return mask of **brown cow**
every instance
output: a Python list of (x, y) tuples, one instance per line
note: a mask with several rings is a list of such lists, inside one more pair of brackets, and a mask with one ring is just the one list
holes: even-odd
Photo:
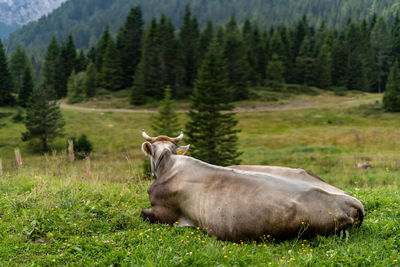
[(183, 138), (183, 134), (176, 138), (161, 136), (154, 138), (150, 137), (143, 131), (142, 135), (148, 141), (142, 144), (142, 149), (145, 154), (150, 157), (152, 169), (157, 178), (148, 190), (152, 208), (143, 210), (141, 216), (153, 222), (167, 223), (171, 225), (178, 221), (178, 226), (188, 226), (199, 227), (211, 235), (223, 240), (237, 241), (241, 240), (258, 239), (265, 235), (281, 240), (296, 237), (303, 233), (311, 236), (332, 234), (355, 225), (359, 226), (364, 216), (364, 208), (358, 200), (340, 190), (316, 179), (288, 178), (282, 172), (278, 175), (253, 170), (249, 171), (217, 166), (206, 163), (191, 157), (185, 156), (189, 146), (178, 147), (176, 143)]

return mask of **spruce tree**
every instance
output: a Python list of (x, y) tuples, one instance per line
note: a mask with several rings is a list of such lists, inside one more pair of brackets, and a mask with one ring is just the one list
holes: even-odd
[(400, 14), (398, 11), (394, 19), (394, 21), (391, 27), (391, 40), (390, 55), (392, 59), (398, 61), (400, 64)]
[(208, 50), (211, 40), (213, 36), (213, 25), (211, 20), (208, 20), (206, 25), (204, 29), (201, 32), (199, 37), (198, 50), (198, 62), (200, 66), (204, 57)]
[(295, 70), (296, 76), (296, 82), (300, 84), (305, 84), (309, 85), (312, 83), (314, 70), (314, 59), (312, 58), (310, 41), (308, 37), (305, 37), (300, 48), (298, 55), (296, 58), (296, 72)]
[(102, 62), (102, 67), (100, 75), (100, 86), (108, 90), (112, 91), (116, 91), (123, 88), (123, 74), (119, 60), (118, 53), (114, 42), (112, 38), (110, 38), (107, 45)]
[(332, 77), (332, 84), (335, 86), (345, 87), (346, 86), (347, 74), (347, 64), (343, 64), (343, 62), (347, 62), (348, 54), (345, 43), (345, 39), (344, 32), (337, 37), (336, 39), (332, 34)]
[(23, 77), (25, 70), (26, 66), (30, 65), (30, 63), (27, 55), (24, 48), (20, 45), (18, 45), (15, 49), (13, 53), (11, 54), (9, 62), (9, 68), (13, 78), (15, 92), (19, 94), (21, 90), (23, 81)]
[(226, 66), (228, 74), (228, 85), (232, 91), (233, 100), (242, 100), (248, 98), (248, 91), (247, 84), (249, 76), (249, 71), (250, 67), (247, 62), (245, 56), (246, 56), (246, 52), (242, 37), (240, 33), (234, 16), (232, 16), (226, 27), (225, 39), (224, 46), (224, 56), (226, 60)]
[(237, 122), (234, 118), (232, 111), (234, 107), (229, 96), (228, 83), (228, 78), (222, 51), (220, 49), (216, 40), (214, 38), (200, 68), (198, 78), (195, 84), (189, 116), (189, 120), (186, 126), (187, 134), (191, 147), (191, 155), (194, 157), (212, 164), (225, 166), (240, 163), (239, 157), (241, 153), (237, 152), (238, 140), (236, 133), (240, 132), (236, 128)]
[(161, 67), (161, 44), (159, 26), (155, 17), (153, 18), (149, 27), (146, 32), (140, 63), (137, 67), (134, 76), (130, 102), (135, 105), (145, 104), (146, 97), (158, 99), (162, 99), (163, 95), (163, 89), (164, 87), (162, 78), (163, 76)]
[(366, 61), (365, 54), (362, 53), (363, 49), (363, 45), (361, 40), (363, 40), (363, 34), (361, 30), (361, 27), (352, 22), (350, 22), (346, 29), (346, 40), (345, 44), (347, 52), (347, 56), (346, 85), (349, 90), (366, 90), (368, 87), (367, 73), (366, 66)]
[(80, 49), (76, 59), (75, 66), (75, 71), (78, 72), (84, 71), (87, 67), (88, 63), (88, 61), (83, 50), (84, 49)]
[(167, 20), (162, 14), (158, 28), (159, 39), (160, 41), (160, 51), (159, 49), (160, 57), (160, 66), (162, 86), (171, 86), (173, 94), (177, 97), (183, 97), (185, 96), (183, 88), (183, 75), (184, 71), (182, 68), (179, 53), (179, 41), (175, 35), (175, 29), (170, 19)]
[(22, 81), (22, 85), (21, 89), (19, 93), (19, 99), (18, 97), (19, 104), (20, 106), (25, 107), (27, 106), (33, 90), (34, 86), (34, 81), (32, 75), (32, 71), (30, 66), (26, 66), (24, 71)]
[(303, 42), (304, 38), (310, 34), (310, 29), (306, 15), (303, 15), (302, 19), (299, 21), (295, 27), (293, 35), (293, 47), (292, 45), (293, 50), (291, 54), (292, 54), (292, 60), (295, 60), (299, 53)]
[(98, 78), (97, 72), (95, 64), (91, 61), (88, 65), (86, 71), (86, 77), (84, 83), (84, 89), (87, 99), (96, 95), (97, 88), (98, 86), (98, 82), (97, 78)]
[(138, 66), (137, 66), (133, 80), (133, 85), (131, 90), (130, 99), (130, 103), (133, 105), (141, 105), (145, 103), (146, 102), (146, 98), (145, 96), (146, 92), (145, 73), (145, 65), (144, 56), (142, 56), (142, 59)]
[(97, 44), (97, 49), (94, 51), (95, 61), (94, 60), (98, 73), (100, 73), (102, 69), (103, 60), (105, 51), (106, 51), (110, 38), (111, 40), (111, 35), (109, 29), (109, 25), (107, 24)]
[(27, 131), (22, 134), (22, 140), (26, 141), (34, 139), (38, 139), (41, 144), (41, 151), (49, 151), (49, 145), (48, 143), (56, 137), (63, 135), (63, 128), (65, 123), (58, 105), (55, 99), (55, 93), (52, 89), (47, 87), (47, 84), (44, 83), (34, 89), (27, 107), (25, 124)]
[(45, 85), (47, 89), (56, 92), (56, 83), (59, 65), (58, 66), (59, 60), (59, 51), (60, 49), (56, 39), (54, 35), (53, 36), (47, 48), (44, 60), (42, 71), (42, 81)]
[(372, 87), (380, 93), (385, 86), (389, 69), (390, 38), (386, 23), (383, 18), (379, 18), (372, 29), (370, 36), (372, 52), (373, 62), (372, 60), (373, 66), (372, 72), (373, 74)]
[(77, 56), (76, 53), (76, 49), (74, 43), (73, 38), (71, 34), (69, 34), (68, 38), (66, 43), (61, 46), (60, 52), (58, 58), (57, 69), (56, 71), (57, 73), (55, 78), (56, 82), (55, 87), (58, 99), (59, 98), (65, 97), (67, 94), (68, 79), (75, 68)]
[(7, 59), (3, 45), (0, 39), (0, 106), (3, 106), (10, 105), (14, 104), (14, 99), (11, 93), (13, 90), (13, 82), (11, 74), (9, 70), (8, 65)]
[(285, 86), (285, 81), (284, 76), (285, 70), (284, 65), (277, 54), (275, 52), (272, 56), (271, 60), (268, 62), (266, 70), (266, 77), (269, 82), (270, 86), (274, 89), (282, 90)]
[(86, 73), (84, 72), (75, 73), (75, 71), (73, 71), (70, 76), (68, 80), (68, 99), (67, 103), (71, 104), (74, 103), (78, 103), (84, 101), (86, 98), (85, 87)]
[(177, 115), (174, 110), (176, 108), (175, 101), (171, 97), (171, 87), (167, 86), (164, 92), (164, 96), (163, 100), (159, 104), (158, 112), (152, 119), (152, 127), (156, 135), (160, 135), (175, 136), (179, 134), (180, 126)]
[(246, 21), (243, 30), (243, 38), (246, 50), (247, 50), (247, 57), (246, 55), (247, 65), (251, 68), (249, 72), (250, 74), (249, 78), (253, 84), (260, 84), (265, 77), (266, 59), (266, 50), (261, 36), (258, 28), (256, 25), (252, 26), (251, 23)]
[(142, 14), (140, 6), (135, 6), (137, 7), (132, 8), (126, 19), (125, 24), (121, 27), (117, 37), (117, 44), (116, 44), (119, 55), (120, 61), (120, 66), (123, 72), (124, 81), (123, 82), (123, 88), (126, 88), (132, 85), (132, 81), (136, 68), (139, 63), (141, 55), (142, 42), (143, 30), (143, 23)]
[(386, 110), (392, 112), (399, 112), (400, 110), (400, 74), (399, 65), (397, 61), (396, 61), (392, 67), (390, 71), (390, 72), (386, 86), (386, 90), (384, 94), (382, 102), (385, 109)]
[(332, 55), (330, 49), (328, 45), (324, 43), (321, 48), (317, 58), (315, 62), (314, 69), (315, 76), (314, 79), (314, 84), (318, 86), (320, 88), (326, 89), (327, 88), (331, 85), (332, 81), (332, 76), (331, 78), (332, 70)]
[(187, 4), (184, 15), (183, 22), (182, 26), (180, 30), (180, 39), (182, 47), (183, 62), (184, 76), (184, 86), (188, 89), (193, 87), (193, 84), (197, 74), (198, 64), (198, 58), (197, 49), (199, 34), (198, 23), (196, 17), (192, 15), (189, 4)]

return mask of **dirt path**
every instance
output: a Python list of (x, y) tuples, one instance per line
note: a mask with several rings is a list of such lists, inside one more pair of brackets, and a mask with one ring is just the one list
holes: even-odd
[[(260, 112), (276, 111), (289, 110), (297, 110), (311, 108), (331, 107), (344, 108), (352, 106), (357, 106), (361, 104), (373, 103), (376, 97), (367, 96), (365, 97), (339, 97), (327, 95), (321, 95), (310, 98), (302, 99), (304, 98), (292, 100), (291, 102), (285, 103), (278, 105), (273, 105), (269, 103), (262, 104), (258, 103), (253, 107), (236, 107), (234, 111), (239, 113)], [(70, 105), (61, 102), (60, 107), (63, 109), (84, 111), (107, 112), (132, 113), (154, 113), (158, 111), (155, 109), (138, 109), (116, 108), (93, 108)], [(175, 110), (178, 112), (187, 112), (187, 110)]]
[(85, 107), (70, 105), (62, 103), (61, 105), (60, 103), (60, 108), (65, 109), (72, 110), (87, 111), (106, 112), (111, 112), (130, 113), (155, 113), (156, 111), (157, 110), (149, 109), (134, 109), (114, 108), (93, 108)]

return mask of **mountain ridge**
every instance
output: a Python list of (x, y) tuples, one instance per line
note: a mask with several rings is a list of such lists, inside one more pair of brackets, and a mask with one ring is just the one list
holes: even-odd
[(65, 0), (1, 0), (0, 3), (0, 37), (6, 37), (12, 31), (25, 24), (31, 21), (35, 21), (44, 15), (48, 14), (56, 8), (58, 8)]

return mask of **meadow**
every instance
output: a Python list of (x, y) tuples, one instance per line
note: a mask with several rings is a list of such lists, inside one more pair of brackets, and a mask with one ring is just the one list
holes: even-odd
[[(236, 103), (241, 110), (236, 116), (239, 121), (239, 136), (242, 164), (278, 165), (305, 169), (358, 198), (365, 205), (366, 215), (361, 228), (348, 230), (330, 237), (318, 237), (312, 240), (296, 239), (278, 243), (266, 236), (263, 242), (232, 243), (217, 240), (197, 229), (172, 227), (160, 224), (150, 224), (139, 217), (141, 209), (150, 207), (147, 190), (153, 179), (143, 176), (142, 165), (145, 158), (139, 147), (142, 143), (141, 128), (152, 134), (150, 122), (151, 112), (126, 113), (94, 111), (63, 110), (66, 126), (66, 137), (53, 141), (54, 152), (43, 155), (35, 153), (32, 146), (21, 141), (24, 124), (12, 122), (16, 109), (0, 108), (0, 266), (52, 266), (56, 265), (125, 266), (129, 265), (146, 266), (247, 266), (285, 265), (326, 266), (398, 266), (400, 259), (400, 198), (398, 190), (400, 179), (400, 114), (383, 112), (376, 103), (382, 96), (375, 94), (349, 94), (341, 97), (327, 92), (313, 96), (300, 95), (269, 103), (253, 102)], [(65, 151), (67, 136), (85, 133), (93, 143), (95, 149), (90, 159), (70, 161)], [(23, 164), (18, 164), (14, 155), (14, 148), (20, 149)], [(357, 163), (370, 164), (369, 170), (356, 168)], [(178, 113), (183, 126), (186, 119), (185, 113)]]

